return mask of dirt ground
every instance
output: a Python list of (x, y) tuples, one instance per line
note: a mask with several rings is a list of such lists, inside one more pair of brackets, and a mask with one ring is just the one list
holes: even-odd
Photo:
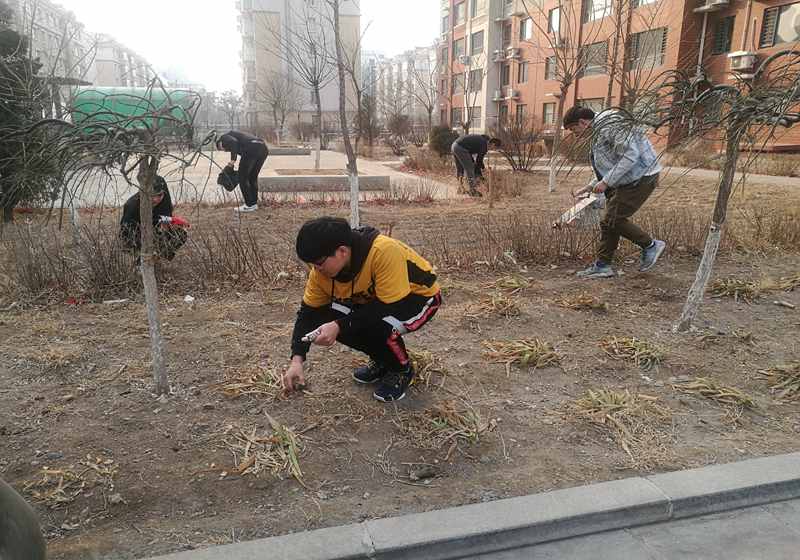
[[(163, 307), (172, 395), (158, 401), (151, 392), (147, 322), (141, 301), (72, 304), (66, 297), (45, 305), (15, 307), (0, 314), (0, 475), (34, 502), (46, 530), (52, 560), (127, 559), (489, 500), (632, 476), (800, 450), (800, 405), (780, 399), (761, 371), (800, 360), (800, 311), (771, 303), (780, 300), (800, 307), (800, 291), (773, 290), (751, 303), (726, 297), (705, 299), (697, 331), (683, 336), (671, 332), (697, 265), (696, 257), (675, 252), (649, 274), (637, 273), (632, 259), (620, 263), (625, 274), (609, 281), (581, 282), (573, 274), (586, 263), (569, 256), (554, 262), (523, 262), (490, 269), (480, 263), (440, 271), (446, 303), (430, 325), (406, 339), (422, 373), (407, 399), (390, 406), (373, 400), (370, 389), (354, 385), (349, 374), (363, 357), (340, 347), (311, 351), (308, 392), (285, 398), (274, 382), (287, 363), (291, 328), (303, 281), (293, 273), (272, 287), (207, 289), (187, 302), (180, 287), (168, 288)], [(424, 249), (437, 241), (425, 237), (433, 224), (444, 224), (454, 237), (488, 211), (486, 199), (408, 206), (372, 203), (364, 209), (363, 222), (390, 225), (394, 236)], [(799, 254), (773, 251), (723, 254), (714, 278), (787, 278), (800, 273)], [(280, 206), (244, 218), (247, 226), (269, 240), (291, 238), (302, 220), (325, 213), (346, 214), (346, 208)], [(750, 185), (734, 198), (732, 216), (752, 216), (799, 204), (797, 188)], [(705, 213), (714, 199), (713, 185), (683, 178), (663, 187), (649, 208), (689, 207)], [(541, 184), (519, 198), (499, 201), (493, 210), (501, 221), (506, 212), (558, 215), (566, 197), (541, 195)], [(540, 366), (511, 363), (490, 354), (504, 342), (534, 338), (545, 344)], [(634, 337), (655, 347), (639, 349), (639, 363), (615, 358), (609, 337)], [(695, 378), (707, 378), (724, 388), (715, 401), (691, 390)], [(198, 211), (206, 223), (230, 221), (230, 208), (204, 208)], [(615, 391), (602, 408), (592, 408), (589, 395), (603, 401), (601, 390)], [(183, 267), (180, 255), (166, 272)]]

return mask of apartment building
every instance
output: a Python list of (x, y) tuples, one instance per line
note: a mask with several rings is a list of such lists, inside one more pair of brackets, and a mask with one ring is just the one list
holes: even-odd
[(95, 38), (94, 48), (95, 52), (94, 63), (90, 72), (89, 76), (93, 85), (115, 87), (146, 87), (155, 75), (146, 59), (109, 36), (104, 34), (97, 34)]
[(373, 73), (364, 75), (365, 85), (369, 86), (367, 79), (370, 75), (377, 81), (374, 87), (380, 116), (385, 120), (387, 115), (400, 114), (408, 116), (414, 126), (427, 126), (430, 117), (431, 124), (437, 124), (439, 119), (437, 84), (438, 77), (437, 64), (437, 48), (432, 47), (418, 47), (391, 58), (380, 56), (374, 58), (371, 62), (375, 69)]
[[(490, 131), (500, 121), (534, 122), (546, 133), (553, 133), (560, 102), (565, 110), (577, 103), (597, 109), (629, 102), (649, 102), (642, 94), (665, 70), (680, 69), (689, 73), (703, 72), (712, 83), (731, 82), (735, 76), (746, 79), (760, 60), (780, 49), (795, 46), (800, 38), (800, 3), (783, 0), (689, 0), (681, 3), (662, 0), (441, 0), (441, 34), (439, 46), (439, 66), (440, 118), (455, 127), (468, 121), (472, 132)], [(800, 131), (791, 129), (769, 145), (771, 149), (800, 150)], [(569, 87), (564, 88), (561, 77), (571, 72)]]
[[(290, 80), (300, 93), (296, 114), (298, 121), (313, 122), (316, 118), (316, 109), (311, 88), (297, 67), (298, 63), (309, 65), (314, 60), (326, 59), (329, 68), (324, 86), (320, 93), (324, 126), (328, 128), (338, 128), (339, 86), (334, 66), (331, 61), (335, 59), (335, 44), (330, 7), (322, 0), (237, 0), (236, 5), (239, 12), (239, 27), (242, 43), (241, 58), (245, 123), (251, 127), (273, 124), (266, 93), (269, 80)], [(346, 0), (340, 4), (340, 31), (348, 57), (357, 62), (360, 33), (360, 10), (356, 1)], [(346, 98), (348, 111), (355, 114), (355, 97), (350, 89)], [(314, 56), (311, 49), (322, 49), (327, 56)], [(356, 66), (360, 74), (360, 62)]]

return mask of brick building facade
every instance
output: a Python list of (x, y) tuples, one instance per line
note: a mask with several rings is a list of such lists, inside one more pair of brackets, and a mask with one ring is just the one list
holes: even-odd
[[(731, 83), (733, 70), (746, 77), (756, 64), (775, 51), (796, 47), (800, 36), (800, 3), (783, 0), (688, 0), (683, 2), (658, 0), (441, 0), (441, 34), (438, 48), (439, 64), (440, 119), (456, 127), (469, 121), (471, 133), (489, 131), (502, 119), (528, 120), (539, 125), (546, 135), (554, 130), (559, 103), (563, 100), (563, 111), (578, 103), (599, 109), (635, 99), (646, 102), (640, 95), (667, 70), (680, 69), (691, 75), (703, 71), (712, 83)], [(786, 151), (800, 151), (800, 127), (781, 133), (768, 148)]]

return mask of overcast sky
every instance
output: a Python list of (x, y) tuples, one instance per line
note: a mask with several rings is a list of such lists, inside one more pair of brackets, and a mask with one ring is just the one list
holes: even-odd
[[(144, 0), (123, 4), (117, 0), (55, 0), (67, 9), (72, 10), (89, 31), (107, 33), (143, 56), (160, 71), (175, 75), (189, 82), (200, 83), (213, 90), (242, 89), (238, 55), (241, 43), (236, 27), (236, 13), (233, 0)], [(405, 0), (398, 2), (387, 0), (360, 0), (362, 28), (369, 24), (364, 41), (364, 48), (391, 56), (417, 46), (427, 46), (433, 43), (438, 31), (439, 0)]]

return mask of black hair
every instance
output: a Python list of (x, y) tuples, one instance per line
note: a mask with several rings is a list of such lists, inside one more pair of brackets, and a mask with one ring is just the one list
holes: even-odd
[(572, 106), (565, 114), (563, 120), (563, 126), (567, 127), (577, 123), (580, 119), (593, 120), (595, 116), (595, 112), (586, 107), (578, 106)]
[(313, 263), (328, 256), (332, 256), (340, 246), (352, 247), (352, 230), (346, 219), (326, 216), (311, 220), (303, 224), (297, 236), (296, 243), (296, 251), (299, 258), (306, 263)]
[(167, 192), (168, 188), (166, 181), (162, 176), (156, 174), (153, 185), (153, 196), (158, 195)]
[(489, 143), (494, 145), (498, 147), (502, 147), (502, 142), (499, 138), (495, 137), (491, 137), (488, 141)]

